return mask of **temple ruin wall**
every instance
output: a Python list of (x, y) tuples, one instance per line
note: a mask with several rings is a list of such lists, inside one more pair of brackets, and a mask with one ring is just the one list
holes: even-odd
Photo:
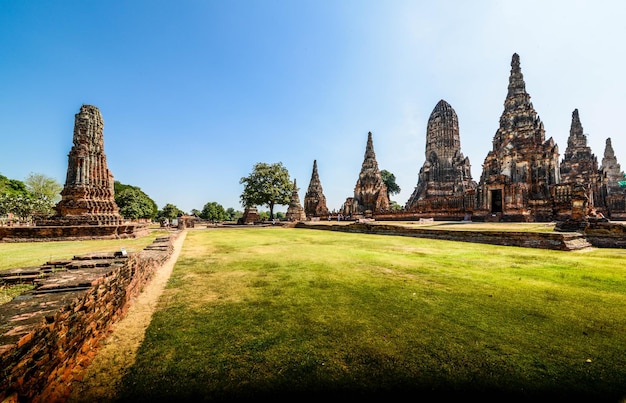
[(140, 252), (125, 255), (121, 252), (105, 255), (83, 256), (64, 262), (50, 263), (46, 266), (57, 266), (59, 271), (43, 281), (32, 291), (18, 297), (0, 307), (0, 366), (2, 373), (0, 380), (0, 400), (39, 402), (64, 401), (69, 394), (72, 381), (79, 378), (98, 350), (99, 342), (107, 336), (113, 324), (124, 316), (132, 301), (152, 278), (154, 274), (173, 253), (173, 242), (180, 232), (176, 232), (168, 236), (159, 238)]

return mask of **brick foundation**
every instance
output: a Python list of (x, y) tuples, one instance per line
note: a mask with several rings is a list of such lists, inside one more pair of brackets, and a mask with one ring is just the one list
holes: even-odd
[(157, 239), (142, 251), (124, 256), (120, 254), (82, 256), (63, 262), (57, 262), (57, 272), (39, 282), (35, 289), (18, 297), (0, 307), (0, 401), (15, 401), (44, 402), (64, 401), (69, 394), (72, 381), (78, 379), (97, 352), (99, 343), (110, 331), (113, 324), (124, 316), (132, 301), (152, 278), (154, 274), (173, 253), (173, 241), (180, 233), (176, 232), (170, 236)]

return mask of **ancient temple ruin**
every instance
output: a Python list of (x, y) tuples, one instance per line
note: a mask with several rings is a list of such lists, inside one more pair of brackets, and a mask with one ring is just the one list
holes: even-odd
[(108, 168), (104, 148), (103, 128), (104, 124), (102, 116), (98, 108), (90, 105), (82, 105), (79, 112), (75, 116), (73, 139), (73, 145), (68, 156), (68, 166), (65, 184), (61, 194), (62, 198), (55, 208), (56, 214), (48, 224), (61, 225), (97, 225), (104, 226), (119, 225), (124, 222), (114, 198), (114, 179)]
[(572, 113), (572, 119), (568, 144), (562, 161), (560, 167), (561, 183), (573, 183), (575, 182), (587, 184), (591, 182), (598, 182), (598, 162), (596, 156), (592, 153), (591, 149), (587, 144), (587, 137), (583, 132), (583, 128), (580, 119), (578, 109), (575, 109)]
[(306, 215), (300, 201), (298, 193), (299, 190), (297, 186), (296, 179), (294, 179), (292, 193), (290, 201), (286, 214), (286, 219), (289, 221), (302, 221), (306, 220)]
[(618, 182), (626, 180), (624, 173), (621, 169), (621, 167), (616, 158), (612, 145), (611, 138), (607, 138), (605, 145), (604, 155), (602, 161), (601, 171), (606, 175), (606, 180), (605, 180), (607, 195), (623, 192), (623, 189)]
[(308, 188), (304, 198), (304, 210), (306, 217), (310, 218), (315, 217), (327, 216), (329, 213), (326, 202), (326, 198), (323, 192), (322, 186), (319, 177), (317, 165), (317, 161), (314, 159), (312, 173)]
[(626, 178), (615, 155), (612, 145), (611, 138), (607, 138), (602, 163), (600, 170), (603, 177), (604, 192), (606, 213), (611, 219), (626, 220)]
[(356, 218), (360, 216), (369, 217), (376, 213), (388, 211), (390, 206), (389, 198), (386, 186), (382, 179), (373, 146), (372, 133), (369, 131), (364, 159), (360, 173), (354, 189), (354, 197), (346, 199), (341, 209), (341, 214), (345, 216), (350, 216)]
[(500, 125), (493, 139), (493, 147), (484, 160), (482, 174), (477, 189), (476, 208), (473, 216), (486, 220), (511, 221), (552, 221), (553, 212), (551, 186), (560, 183), (559, 158), (558, 147), (551, 137), (546, 141), (544, 127), (530, 100), (530, 96), (526, 90), (518, 54), (513, 54), (507, 96), (504, 103), (504, 110), (500, 118)]
[(582, 185), (587, 201), (587, 208), (591, 211), (599, 210), (600, 211), (604, 209), (604, 200), (602, 196), (602, 184), (596, 156), (592, 153), (591, 149), (587, 144), (587, 136), (583, 133), (583, 129), (577, 108), (572, 113), (572, 121), (566, 151), (560, 165), (560, 172), (561, 180), (560, 185), (555, 186), (554, 190), (556, 215), (570, 214), (559, 207), (563, 192), (572, 192), (572, 186), (575, 184)]
[(454, 109), (444, 100), (440, 100), (433, 110), (428, 120), (426, 138), (425, 162), (420, 170), (417, 186), (405, 205), (405, 211), (423, 214), (444, 219), (456, 219), (463, 216), (473, 210), (476, 184), (472, 179), (470, 161), (461, 151), (458, 117)]

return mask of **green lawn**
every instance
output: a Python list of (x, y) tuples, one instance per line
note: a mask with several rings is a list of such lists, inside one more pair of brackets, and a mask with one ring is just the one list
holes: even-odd
[(125, 378), (119, 401), (180, 401), (223, 400), (268, 397), (319, 398), (346, 397), (370, 400), (406, 393), (410, 400), (427, 397), (465, 399), (470, 397), (506, 399), (521, 398), (534, 401), (570, 398), (616, 402), (626, 395), (626, 271), (623, 264), (626, 251), (617, 249), (566, 252), (400, 237), (272, 227), (243, 229), (191, 230), (130, 373)]
[[(137, 252), (153, 242), (156, 237), (167, 235), (166, 230), (152, 230), (149, 234), (139, 238), (103, 240), (64, 241), (36, 242), (0, 243), (0, 271), (16, 268), (32, 267), (42, 265), (49, 261), (56, 260), (70, 259), (74, 256), (92, 253), (112, 253), (119, 250), (123, 247), (129, 252)], [(23, 284), (25, 285), (7, 286), (0, 285), (0, 304), (8, 302), (16, 296), (32, 288), (32, 284)]]
[(119, 250), (123, 247), (129, 252), (134, 252), (139, 251), (153, 242), (156, 237), (167, 235), (167, 231), (158, 229), (156, 230), (151, 230), (149, 234), (141, 237), (135, 238), (103, 240), (64, 241), (0, 243), (0, 271), (13, 268), (28, 267), (42, 265), (51, 260), (56, 260), (69, 259), (76, 255), (82, 255), (90, 253), (112, 253)]

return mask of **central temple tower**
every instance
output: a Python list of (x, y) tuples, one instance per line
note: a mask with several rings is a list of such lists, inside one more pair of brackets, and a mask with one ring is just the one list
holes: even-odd
[(513, 54), (507, 96), (504, 103), (504, 110), (500, 118), (500, 125), (493, 139), (493, 148), (484, 160), (483, 169), (477, 192), (477, 206), (475, 216), (482, 217), (486, 220), (502, 221), (548, 221), (552, 219), (553, 212), (550, 187), (560, 182), (558, 147), (551, 137), (546, 141), (544, 126), (530, 101), (530, 96), (526, 91), (518, 54)]

